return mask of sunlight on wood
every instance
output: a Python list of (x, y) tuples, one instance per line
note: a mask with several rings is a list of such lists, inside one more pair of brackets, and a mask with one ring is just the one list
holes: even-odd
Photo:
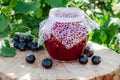
[(31, 80), (30, 76), (31, 74), (32, 73), (29, 73), (25, 74), (25, 75), (20, 78), (22, 79), (26, 79), (24, 80), (28, 79), (26, 80)]
[(22, 65), (20, 66), (23, 68), (26, 66)]
[[(94, 43), (93, 43), (89, 41), (88, 44), (89, 42), (88, 46), (92, 46), (90, 47), (95, 50), (100, 50), (109, 49), (107, 48), (102, 45), (98, 46), (98, 44)], [(91, 45), (91, 44), (92, 44), (93, 45)]]

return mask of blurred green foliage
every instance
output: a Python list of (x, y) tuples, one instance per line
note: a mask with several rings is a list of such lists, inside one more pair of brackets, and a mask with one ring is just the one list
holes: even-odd
[(119, 53), (120, 53), (120, 41), (119, 37), (120, 37), (118, 34), (120, 33), (120, 11), (119, 7), (120, 3), (120, 0), (0, 0), (0, 38), (7, 37), (13, 37), (13, 36), (16, 32), (20, 32), (24, 33), (31, 32), (30, 34), (34, 35), (37, 39), (38, 37), (39, 23), (43, 20), (47, 18), (50, 9), (56, 7), (77, 7), (82, 9), (88, 15), (94, 20), (100, 24), (100, 28), (99, 30), (95, 29), (89, 36), (89, 40), (100, 44), (108, 47)]

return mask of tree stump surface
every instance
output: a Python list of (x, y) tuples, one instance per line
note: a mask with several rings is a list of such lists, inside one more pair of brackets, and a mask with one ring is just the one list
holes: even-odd
[(26, 51), (22, 52), (18, 50), (17, 49), (17, 54), (16, 56), (12, 58), (8, 58), (0, 56), (0, 80), (120, 80), (120, 55), (113, 51), (105, 47), (92, 42), (88, 42), (88, 46), (94, 51), (94, 55), (98, 55), (101, 56), (102, 60), (102, 62), (98, 65), (93, 65), (91, 61), (91, 58), (89, 58), (89, 62), (85, 65), (80, 64), (78, 60), (77, 60), (73, 62), (61, 62), (54, 60), (53, 61), (53, 65), (51, 69), (47, 69), (43, 68), (41, 63), (44, 58), (50, 58), (46, 50), (41, 50), (37, 52), (32, 52), (35, 54), (36, 58), (36, 59), (35, 63), (31, 64), (28, 64), (25, 60), (26, 55), (33, 53), (30, 51)]

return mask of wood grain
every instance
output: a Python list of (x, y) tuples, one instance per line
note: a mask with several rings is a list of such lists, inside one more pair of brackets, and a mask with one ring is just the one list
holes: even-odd
[[(85, 65), (83, 65), (79, 64), (78, 60), (76, 60), (72, 62), (63, 62), (57, 61), (53, 59), (53, 65), (51, 69), (46, 69), (42, 67), (41, 63), (44, 58), (50, 58), (46, 50), (42, 50), (37, 52), (28, 51), (22, 52), (18, 50), (17, 51), (17, 55), (13, 58), (8, 58), (0, 56), (0, 80), (120, 80), (120, 55), (119, 55), (115, 52), (107, 48), (92, 42), (88, 42), (88, 44), (94, 52), (96, 56), (97, 55), (101, 56), (102, 60), (102, 62), (98, 65), (93, 65), (91, 61), (91, 58), (89, 58), (89, 62)], [(31, 53), (35, 54), (36, 58), (36, 60), (34, 64), (30, 64), (26, 63), (25, 58), (28, 54), (32, 54)]]

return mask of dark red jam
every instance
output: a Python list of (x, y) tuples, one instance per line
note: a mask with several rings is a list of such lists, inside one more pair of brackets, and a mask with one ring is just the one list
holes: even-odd
[(65, 61), (69, 61), (73, 60), (78, 59), (80, 55), (82, 55), (86, 45), (87, 41), (87, 37), (85, 38), (79, 43), (73, 46), (72, 48), (68, 49), (61, 43), (51, 34), (50, 37), (51, 38), (45, 41), (46, 48), (48, 52), (51, 57), (57, 60)]

